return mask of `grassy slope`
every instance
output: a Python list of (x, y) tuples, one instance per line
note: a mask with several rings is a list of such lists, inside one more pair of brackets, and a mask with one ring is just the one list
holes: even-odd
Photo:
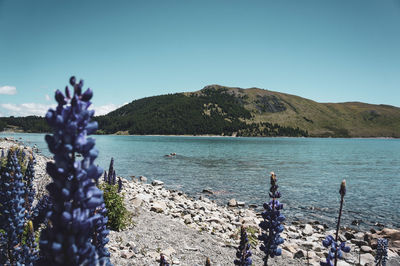
[[(284, 126), (298, 127), (309, 132), (310, 136), (377, 137), (400, 137), (400, 108), (386, 105), (374, 105), (357, 102), (335, 103), (320, 103), (297, 96), (293, 95), (254, 88), (247, 89), (229, 88), (229, 92), (241, 95), (245, 94), (249, 97), (245, 105), (246, 109), (250, 110), (254, 116), (253, 121), (266, 121), (272, 123), (277, 123)], [(255, 102), (259, 96), (272, 96), (276, 96), (281, 103), (286, 107), (286, 111), (277, 112), (273, 113), (269, 112), (261, 112), (257, 110)], [(222, 86), (216, 86), (218, 89)]]

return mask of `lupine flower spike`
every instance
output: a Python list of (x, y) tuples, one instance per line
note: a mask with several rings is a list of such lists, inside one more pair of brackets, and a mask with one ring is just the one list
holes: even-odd
[[(346, 182), (347, 181), (343, 180), (339, 191), (341, 198), (339, 213), (336, 231), (336, 235), (334, 239), (332, 235), (328, 235), (323, 242), (324, 247), (330, 247), (330, 249), (328, 255), (326, 259), (326, 262), (321, 262), (320, 265), (323, 266), (330, 266), (337, 265), (337, 260), (342, 258), (343, 254), (342, 255), (342, 251), (347, 253), (350, 252), (350, 247), (346, 246), (346, 242), (345, 241), (340, 243), (340, 245), (338, 244), (338, 240), (342, 211), (344, 199), (344, 197), (346, 193)], [(334, 264), (331, 262), (334, 261)]]
[(239, 258), (234, 261), (235, 266), (236, 265), (243, 266), (248, 266), (252, 265), (252, 261), (251, 257), (250, 246), (248, 239), (248, 237), (245, 229), (243, 225), (241, 227), (241, 233), (240, 244), (237, 250), (236, 257)]
[(265, 211), (261, 214), (264, 220), (258, 225), (265, 231), (259, 238), (263, 243), (260, 248), (265, 253), (264, 262), (264, 266), (268, 266), (268, 257), (274, 258), (273, 257), (281, 255), (281, 249), (277, 247), (285, 241), (280, 235), (284, 228), (281, 223), (286, 219), (280, 212), (283, 208), (283, 204), (280, 203), (278, 199), (282, 196), (278, 190), (277, 180), (275, 173), (271, 171), (270, 182), (270, 189), (269, 196), (271, 199), (268, 203), (264, 203), (263, 208), (264, 206)]
[(15, 152), (9, 149), (7, 159), (7, 164), (2, 170), (0, 181), (0, 228), (4, 231), (1, 233), (0, 252), (0, 265), (13, 265), (22, 264), (24, 260), (23, 255), (23, 247), (21, 248), (20, 242), (24, 228), (25, 218), (24, 198), (25, 194), (23, 179), (20, 166)]
[(377, 251), (375, 259), (376, 266), (386, 266), (387, 259), (388, 253), (388, 240), (386, 239), (378, 239), (377, 242)]
[(32, 212), (32, 206), (35, 195), (35, 190), (33, 187), (34, 172), (34, 168), (35, 160), (33, 156), (29, 160), (25, 174), (23, 180), (24, 178), (25, 186), (25, 193), (24, 197), (25, 201), (25, 205), (24, 206), (27, 213), (27, 217), (26, 218), (27, 220), (31, 220)]
[[(48, 265), (110, 265), (109, 257), (101, 257), (104, 253), (96, 249), (93, 240), (97, 222), (105, 218), (95, 211), (104, 204), (102, 191), (95, 186), (95, 180), (101, 176), (103, 170), (93, 164), (98, 155), (98, 151), (94, 148), (95, 140), (86, 136), (94, 133), (98, 128), (97, 122), (90, 122), (95, 112), (88, 109), (91, 104), (90, 100), (93, 94), (91, 88), (82, 93), (83, 81), (76, 83), (75, 77), (71, 77), (70, 82), (74, 89), (72, 96), (67, 86), (65, 90), (65, 95), (58, 89), (55, 94), (55, 98), (58, 103), (56, 109), (50, 109), (46, 115), (47, 122), (53, 129), (53, 135), (46, 135), (46, 139), (50, 152), (54, 154), (54, 162), (47, 163), (47, 171), (54, 181), (46, 187), (53, 202), (52, 207), (47, 216), (49, 220), (48, 226), (41, 231), (40, 246), (40, 263)], [(82, 160), (77, 159), (78, 154), (82, 156)]]
[(120, 193), (122, 189), (122, 182), (121, 177), (118, 177), (118, 193)]

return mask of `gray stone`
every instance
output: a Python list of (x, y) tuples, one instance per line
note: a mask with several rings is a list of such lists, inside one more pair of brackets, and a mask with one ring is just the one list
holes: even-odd
[(150, 210), (158, 213), (161, 213), (165, 211), (167, 207), (165, 203), (160, 201), (158, 202), (156, 202), (152, 203), (151, 208)]
[(369, 263), (374, 263), (374, 256), (369, 253), (365, 253), (360, 255), (361, 259), (360, 258), (361, 265), (365, 265)]
[(163, 186), (164, 184), (164, 182), (159, 180), (153, 180), (151, 184), (154, 186)]
[(301, 258), (305, 257), (305, 252), (303, 250), (299, 250), (294, 254), (293, 258), (298, 259), (296, 258)]
[(231, 199), (230, 201), (229, 199), (228, 206), (231, 207), (237, 207), (237, 201), (235, 199)]
[(306, 224), (304, 229), (303, 230), (303, 234), (306, 235), (312, 235), (313, 233), (313, 229), (311, 225), (310, 224)]
[(209, 188), (204, 188), (206, 189), (203, 189), (202, 193), (213, 194), (215, 193)]
[(349, 232), (345, 232), (344, 236), (347, 240), (351, 240), (351, 239), (355, 238), (354, 234), (353, 234)]
[(171, 257), (172, 254), (176, 252), (175, 249), (171, 248), (173, 247), (169, 247), (166, 249), (162, 250), (162, 251), (161, 253), (166, 256), (169, 257)]
[(350, 266), (352, 265), (343, 260), (338, 260), (337, 262), (337, 266)]
[(245, 202), (243, 201), (237, 201), (237, 206), (243, 206), (241, 207), (245, 206)]
[(372, 248), (368, 246), (361, 246), (361, 252), (364, 253), (371, 253), (372, 252)]

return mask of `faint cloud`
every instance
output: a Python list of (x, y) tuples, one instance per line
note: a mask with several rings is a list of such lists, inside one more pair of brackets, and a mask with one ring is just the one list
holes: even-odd
[(13, 95), (17, 93), (16, 87), (12, 86), (0, 86), (0, 94), (11, 95)]
[(120, 106), (113, 104), (108, 104), (104, 105), (98, 106), (93, 105), (90, 109), (94, 109), (95, 111), (95, 116), (104, 115), (108, 114), (110, 112), (115, 110), (120, 107)]
[(5, 104), (0, 104), (0, 108), (5, 110), (9, 117), (10, 116), (26, 116), (33, 115), (40, 116), (44, 117), (47, 112), (49, 108), (55, 108), (56, 104), (50, 104), (52, 105), (47, 104), (29, 103), (17, 104), (3, 103)]
[(45, 96), (46, 101), (50, 101), (51, 99), (49, 95), (47, 93)]

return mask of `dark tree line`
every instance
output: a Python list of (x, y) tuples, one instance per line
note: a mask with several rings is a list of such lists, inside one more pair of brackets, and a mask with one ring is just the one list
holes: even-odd
[[(200, 94), (187, 96), (183, 94), (173, 94), (150, 97), (136, 100), (106, 115), (93, 118), (99, 123), (98, 134), (111, 134), (121, 131), (127, 131), (131, 134), (146, 135), (144, 134), (177, 135), (187, 134), (194, 135), (212, 134), (217, 135), (260, 136), (308, 136), (307, 132), (298, 128), (286, 127), (266, 122), (256, 123), (247, 123), (252, 117), (251, 112), (244, 107), (246, 96), (231, 95), (226, 89), (207, 88), (202, 90)], [(36, 116), (26, 117), (0, 117), (0, 131), (8, 127), (21, 129), (26, 132), (51, 132), (44, 118)]]

